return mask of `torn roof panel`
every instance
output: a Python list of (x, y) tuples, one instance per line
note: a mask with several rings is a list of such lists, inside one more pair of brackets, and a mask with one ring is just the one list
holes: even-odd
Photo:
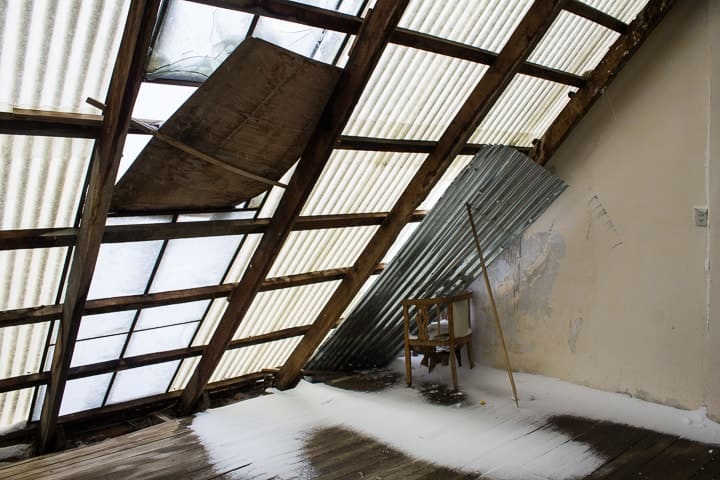
[(190, 208), (230, 207), (247, 200), (268, 189), (268, 184), (238, 173), (236, 168), (275, 182), (296, 162), (306, 145), (340, 74), (340, 70), (323, 63), (312, 61), (261, 40), (249, 38), (245, 40), (212, 75), (157, 131), (162, 135), (213, 158), (212, 162), (195, 154), (179, 150), (177, 146), (162, 138), (154, 137), (116, 185), (111, 208), (116, 211), (137, 211), (161, 209), (178, 210)]

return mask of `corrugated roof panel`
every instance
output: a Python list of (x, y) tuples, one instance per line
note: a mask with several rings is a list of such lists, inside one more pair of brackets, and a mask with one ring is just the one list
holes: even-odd
[(483, 65), (395, 45), (388, 45), (372, 75), (344, 131), (346, 135), (368, 136), (372, 137), (437, 140), (461, 106), (470, 92), (487, 68)]
[(256, 297), (233, 338), (238, 339), (272, 332), (291, 327), (306, 325), (313, 323), (322, 308), (340, 283), (339, 281), (331, 281), (317, 284), (259, 293)]
[(424, 154), (335, 150), (332, 155), (313, 191), (303, 208), (302, 215), (314, 215), (389, 211), (425, 158)]
[(261, 371), (267, 368), (274, 368), (281, 367), (286, 361), (289, 356), (300, 341), (301, 337), (296, 337), (229, 351), (225, 352), (222, 359), (210, 380), (212, 382), (238, 377), (247, 374)]
[(270, 277), (282, 276), (327, 269), (351, 266), (357, 258), (378, 227), (374, 226), (367, 227), (341, 228), (306, 231), (297, 231), (291, 232), (281, 250), (268, 275)]
[(647, 3), (647, 0), (581, 0), (585, 3), (618, 19), (627, 23), (632, 21)]
[(606, 53), (608, 49), (617, 38), (619, 34), (587, 19), (563, 11), (557, 17), (529, 58), (529, 61), (539, 64), (580, 75), (593, 70)]
[(504, 0), (448, 0), (442, 1), (412, 0), (409, 5), (400, 23), (402, 27), (495, 52), (503, 47), (531, 4), (533, 0), (515, 0), (511, 2)]
[(0, 309), (4, 310), (31, 307), (54, 303), (67, 250), (64, 246), (58, 248), (0, 251), (0, 278), (2, 289), (0, 289)]
[(27, 389), (18, 390), (10, 392), (0, 393), (0, 427), (20, 423), (26, 421), (30, 413), (31, 404), (34, 391), (34, 388), (25, 388)]
[(498, 144), (522, 146), (530, 147), (533, 139), (540, 138), (547, 128), (569, 100), (568, 92), (575, 89), (546, 80), (522, 75), (517, 75), (481, 124), (471, 138), (471, 142), (490, 144)]

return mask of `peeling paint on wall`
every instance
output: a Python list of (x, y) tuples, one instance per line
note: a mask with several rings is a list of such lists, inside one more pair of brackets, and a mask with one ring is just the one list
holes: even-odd
[[(488, 268), (488, 272), (509, 350), (515, 353), (525, 353), (533, 351), (536, 347), (534, 341), (527, 342), (520, 340), (519, 333), (538, 329), (552, 317), (550, 302), (560, 261), (565, 255), (565, 243), (563, 237), (552, 230), (552, 225), (548, 231), (536, 233), (519, 239), (503, 252)], [(481, 276), (474, 281), (470, 288), (475, 294), (473, 298), (475, 315), (474, 322), (475, 327), (480, 333), (480, 351), (491, 351), (499, 343), (492, 318), (488, 296)]]

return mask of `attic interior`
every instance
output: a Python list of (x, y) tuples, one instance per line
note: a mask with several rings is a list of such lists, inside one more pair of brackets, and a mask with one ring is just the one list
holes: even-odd
[[(720, 213), (720, 4), (715, 0), (449, 0), (145, 0), (22, 1), (0, 1), (0, 155), (0, 272), (0, 478), (720, 478), (720, 308), (716, 209)], [(411, 333), (403, 326), (403, 300), (454, 296), (468, 291), (472, 337), (455, 360), (454, 351), (403, 353)]]

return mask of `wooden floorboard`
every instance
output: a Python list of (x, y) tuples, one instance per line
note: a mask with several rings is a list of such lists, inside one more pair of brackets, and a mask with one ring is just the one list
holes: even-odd
[[(547, 461), (547, 456), (573, 442), (588, 446), (585, 451), (580, 450), (572, 462), (601, 457), (605, 461), (585, 479), (624, 479), (701, 480), (720, 479), (720, 448), (638, 428), (608, 422), (561, 416), (547, 419), (521, 428), (501, 422), (507, 428), (505, 443), (521, 449), (533, 459), (520, 466), (503, 459), (487, 472), (461, 472), (412, 457), (390, 446), (342, 426), (320, 428), (304, 433), (300, 444), (291, 444), (272, 455), (271, 464), (252, 463), (248, 453), (256, 444), (257, 436), (277, 434), (281, 426), (269, 423), (259, 428), (248, 429), (232, 439), (239, 453), (236, 460), (232, 448), (221, 458), (211, 456), (186, 421), (170, 421), (95, 444), (23, 461), (0, 467), (0, 478), (16, 480), (46, 479), (51, 480), (129, 479), (162, 480), (230, 480), (300, 479), (339, 480), (351, 478), (392, 480), (506, 478), (519, 467), (530, 474), (519, 480), (529, 478), (535, 471), (533, 467)], [(273, 473), (273, 464), (288, 465), (292, 473), (279, 477)], [(482, 452), (482, 445), (478, 445), (478, 454), (492, 459), (493, 449)]]

